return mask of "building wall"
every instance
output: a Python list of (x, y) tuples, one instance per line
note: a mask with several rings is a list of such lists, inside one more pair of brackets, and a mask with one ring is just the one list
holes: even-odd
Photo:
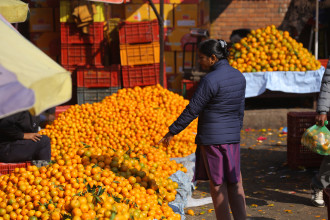
[(281, 25), (287, 11), (292, 0), (211, 0), (210, 15), (211, 19), (211, 23), (210, 32), (211, 38), (219, 38), (224, 40), (229, 41), (232, 31), (236, 29), (254, 29), (261, 28), (273, 24), (277, 27)]

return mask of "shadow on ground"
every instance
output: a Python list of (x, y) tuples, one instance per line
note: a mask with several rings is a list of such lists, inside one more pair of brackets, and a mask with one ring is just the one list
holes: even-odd
[[(295, 170), (289, 168), (287, 164), (287, 155), (286, 136), (281, 134), (276, 130), (251, 131), (242, 133), (241, 148), (241, 169), (243, 180), (243, 184), (246, 196), (246, 200), (248, 219), (274, 219), (278, 220), (297, 219), (311, 220), (318, 219), (327, 219), (327, 209), (315, 207), (311, 204), (310, 183), (312, 177), (319, 170), (316, 168), (307, 168), (303, 167)], [(186, 215), (186, 219), (216, 219), (214, 213), (212, 204), (206, 204), (202, 206), (190, 208), (195, 211), (196, 215), (192, 216)], [(204, 198), (210, 196), (208, 182), (201, 182), (193, 193), (193, 198)], [(266, 137), (266, 140), (260, 141), (257, 140), (259, 136)]]

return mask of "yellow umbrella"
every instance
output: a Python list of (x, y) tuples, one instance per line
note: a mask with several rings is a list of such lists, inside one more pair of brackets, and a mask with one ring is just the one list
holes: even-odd
[(0, 118), (20, 111), (29, 109), (31, 113), (37, 115), (50, 108), (68, 101), (71, 97), (72, 85), (70, 72), (67, 71), (20, 34), (0, 15), (0, 103)]
[(28, 12), (28, 4), (23, 2), (19, 0), (0, 0), (0, 13), (5, 19), (11, 23), (14, 23), (23, 22), (26, 20)]

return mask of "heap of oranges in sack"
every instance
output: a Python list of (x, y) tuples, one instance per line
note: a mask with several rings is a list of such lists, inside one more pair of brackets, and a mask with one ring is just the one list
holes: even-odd
[(174, 200), (177, 192), (178, 183), (172, 181), (169, 176), (178, 171), (187, 172), (186, 168), (169, 157), (182, 157), (190, 154), (195, 151), (194, 136), (196, 131), (197, 121), (192, 122), (185, 130), (175, 137), (169, 147), (156, 144), (168, 132), (168, 127), (184, 109), (188, 101), (158, 85), (149, 87), (119, 90), (117, 94), (107, 97), (100, 103), (77, 105), (72, 106), (50, 125), (39, 133), (50, 136), (52, 149), (52, 164), (46, 167), (29, 166), (28, 168), (16, 168), (14, 172), (8, 175), (0, 176), (0, 219), (119, 219), (180, 219), (180, 215), (173, 212), (168, 203)]
[(290, 36), (288, 31), (283, 31), (276, 29), (275, 25), (271, 25), (264, 28), (254, 30), (239, 42), (234, 44), (230, 51), (229, 61), (230, 65), (242, 72), (286, 71), (301, 71), (316, 70), (322, 67), (320, 63), (307, 49), (303, 47), (303, 44), (298, 42)]

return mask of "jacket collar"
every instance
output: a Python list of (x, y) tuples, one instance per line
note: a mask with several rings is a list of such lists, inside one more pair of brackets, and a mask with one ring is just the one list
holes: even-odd
[(227, 64), (228, 64), (228, 63), (227, 59), (222, 59), (220, 60), (214, 64), (211, 68), (213, 70), (217, 69), (221, 66)]

